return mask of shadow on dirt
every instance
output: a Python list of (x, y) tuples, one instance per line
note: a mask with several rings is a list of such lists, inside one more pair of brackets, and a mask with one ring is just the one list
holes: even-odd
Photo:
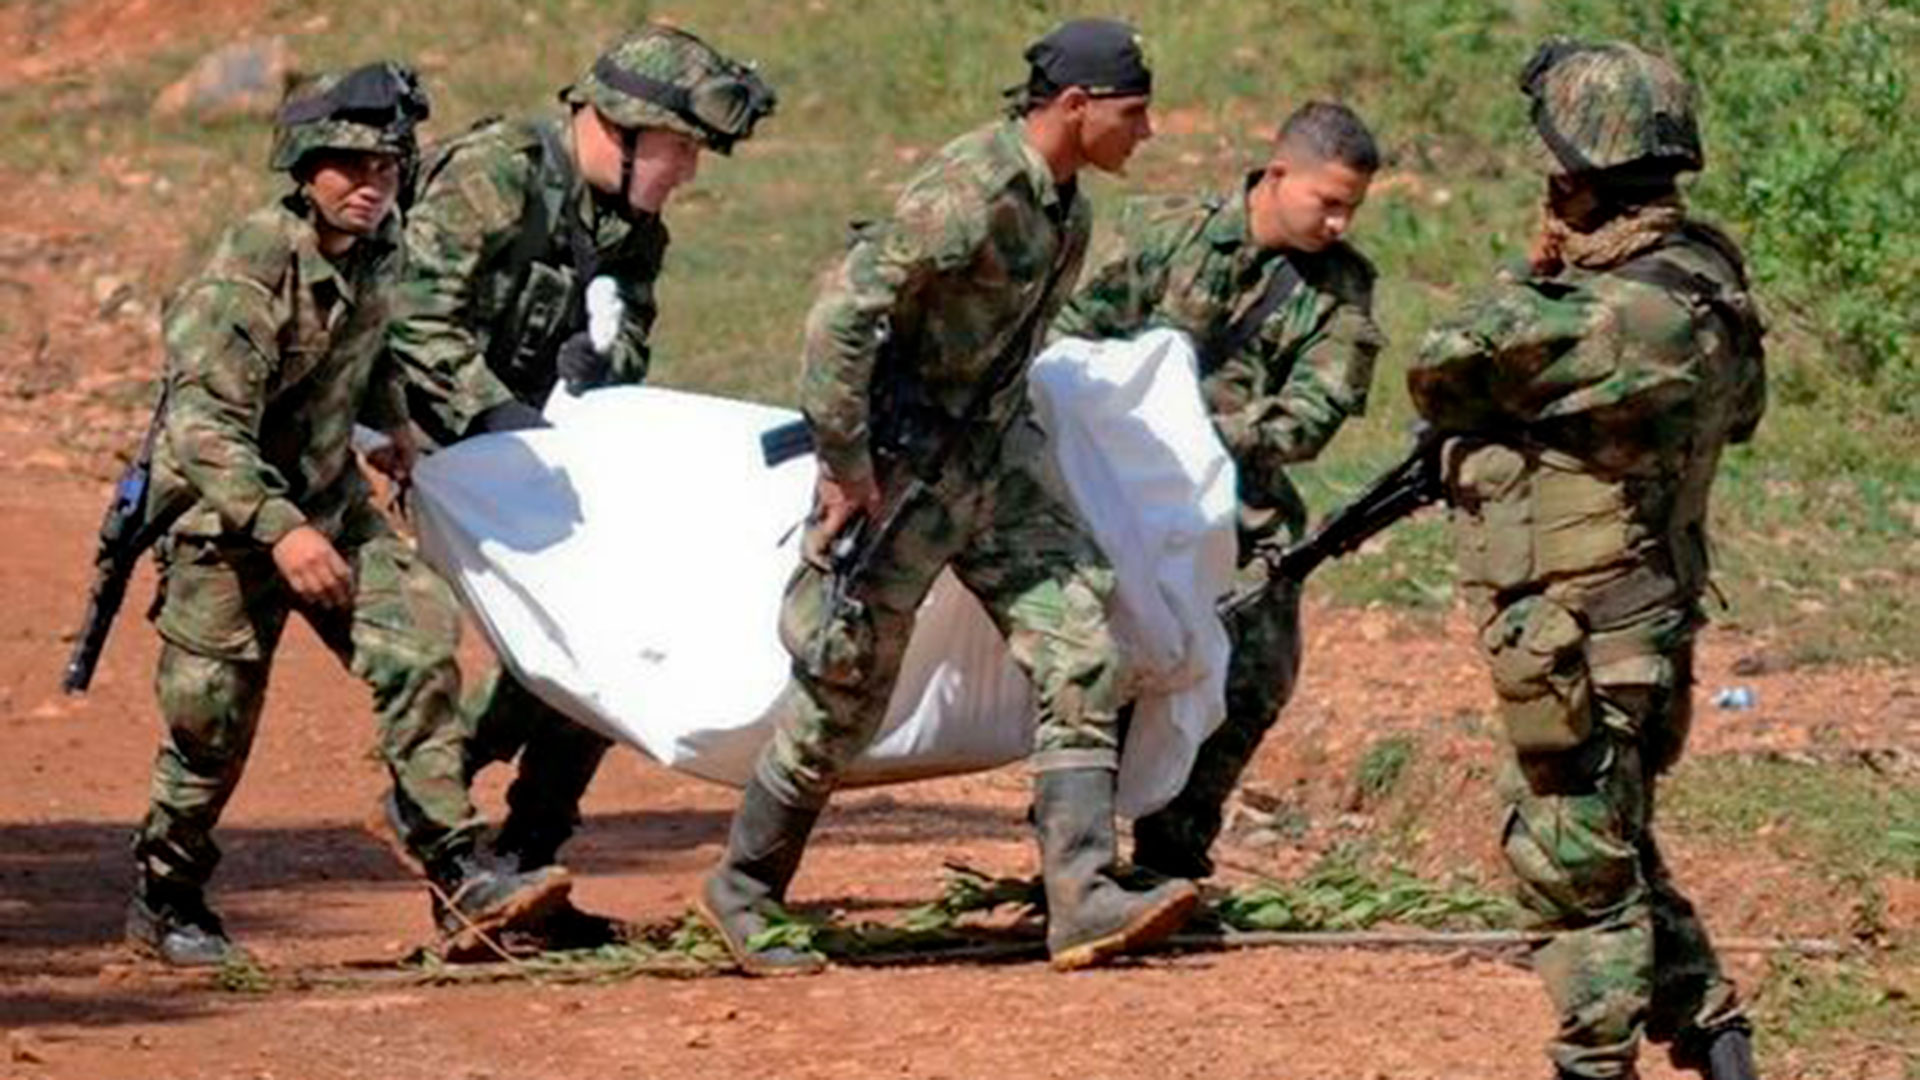
[[(0, 823), (0, 977), (93, 974), (102, 962), (97, 949), (118, 943), (133, 871), (129, 851), (130, 825), (96, 822)], [(356, 823), (325, 822), (291, 827), (222, 827), (216, 835), (225, 854), (213, 888), (216, 906), (226, 908), (249, 892), (327, 893), (354, 886), (414, 888), (414, 875), (374, 835)], [(644, 872), (667, 856), (723, 843), (730, 815), (724, 810), (628, 811), (589, 817), (566, 859), (582, 875)], [(902, 803), (884, 796), (852, 799), (830, 811), (816, 844), (910, 844), (1018, 834), (1020, 823), (1002, 810), (956, 803)], [(301, 932), (297, 925), (277, 925), (255, 913), (248, 916), (248, 934)]]

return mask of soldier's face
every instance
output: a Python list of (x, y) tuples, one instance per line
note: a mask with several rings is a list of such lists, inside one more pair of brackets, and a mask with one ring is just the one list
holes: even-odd
[(1153, 135), (1149, 96), (1139, 95), (1128, 97), (1086, 99), (1080, 119), (1080, 139), (1082, 156), (1089, 165), (1109, 173), (1120, 173), (1138, 146)]
[(649, 128), (640, 130), (635, 147), (629, 201), (638, 210), (657, 214), (677, 188), (694, 179), (698, 171), (701, 146), (696, 140), (681, 133), (662, 129)]
[(1291, 250), (1311, 253), (1323, 250), (1344, 236), (1365, 200), (1373, 176), (1340, 162), (1315, 159), (1282, 153), (1273, 160), (1248, 195), (1249, 226), (1255, 243), (1262, 248)]
[(400, 161), (395, 155), (373, 152), (327, 151), (314, 156), (306, 184), (307, 195), (325, 223), (338, 232), (353, 236), (365, 236), (375, 233), (394, 206), (400, 183)]

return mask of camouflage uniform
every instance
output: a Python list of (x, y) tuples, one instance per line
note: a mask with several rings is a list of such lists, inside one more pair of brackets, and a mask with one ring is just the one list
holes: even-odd
[[(450, 142), (435, 156), (408, 224), (410, 259), (398, 296), (390, 341), (406, 372), (414, 416), (443, 444), (473, 433), (480, 415), (513, 402), (539, 411), (556, 383), (562, 347), (586, 329), (583, 290), (596, 275), (613, 279), (623, 303), (623, 321), (606, 363), (606, 383), (638, 384), (650, 364), (649, 335), (657, 313), (654, 289), (670, 238), (662, 220), (627, 206), (626, 185), (636, 131), (648, 127), (678, 131), (724, 154), (773, 108), (773, 94), (748, 70), (685, 32), (654, 25), (614, 45), (562, 98), (576, 108), (593, 108), (623, 131), (628, 159), (618, 194), (597, 193), (577, 174), (571, 117), (565, 110), (531, 120), (486, 122)], [(579, 802), (611, 743), (607, 738), (557, 712), (497, 667), (466, 702), (469, 771), (520, 755), (520, 768), (507, 796), (510, 812), (497, 846), (532, 866), (548, 863), (578, 822)], [(690, 95), (682, 106), (666, 107), (635, 91), (633, 79)]]
[[(1722, 448), (1750, 437), (1764, 407), (1761, 336), (1738, 250), (1723, 234), (1680, 217), (1675, 196), (1570, 239), (1565, 266), (1510, 279), (1430, 332), (1408, 379), (1416, 406), (1449, 440), (1443, 452), (1465, 595), (1472, 606), (1515, 758), (1501, 787), (1508, 808), (1502, 844), (1527, 906), (1554, 937), (1535, 957), (1561, 1024), (1551, 1051), (1563, 1077), (1632, 1077), (1640, 1037), (1673, 1042), (1677, 1061), (1704, 1068), (1702, 1045), (1745, 1022), (1700, 923), (1665, 869), (1652, 829), (1655, 780), (1678, 759), (1689, 727), (1693, 640), (1708, 579), (1707, 502)], [(1585, 118), (1584, 145), (1604, 144), (1618, 104), (1572, 92), (1552, 105)]]
[(789, 711), (759, 769), (759, 778), (786, 803), (810, 806), (824, 802), (841, 768), (869, 743), (885, 710), (917, 609), (937, 574), (948, 565), (982, 602), (1035, 687), (1040, 713), (1033, 760), (1037, 769), (1115, 766), (1119, 671), (1104, 609), (1114, 581), (1103, 556), (1071, 514), (1038, 480), (1045, 440), (1030, 417), (1023, 361), (967, 430), (953, 430), (998, 358), (1009, 350), (1029, 358), (1080, 268), (1091, 228), (1087, 201), (1056, 183), (1016, 122), (1002, 122), (954, 140), (909, 183), (890, 220), (864, 227), (808, 317), (801, 403), (816, 437), (822, 468), (842, 483), (877, 477), (884, 502), (895, 496), (938, 441), (953, 431), (959, 446), (928, 495), (914, 503), (855, 590), (866, 619), (829, 619), (825, 601), (831, 575), (804, 563), (789, 585), (780, 628), (795, 661)]
[[(586, 277), (605, 274), (617, 281), (626, 315), (611, 356), (610, 380), (619, 384), (639, 383), (651, 361), (647, 340), (657, 312), (653, 290), (670, 237), (657, 216), (628, 217), (602, 206), (574, 171), (571, 133), (565, 112), (548, 117), (486, 123), (444, 146), (423, 179), (421, 196), (408, 220), (409, 265), (398, 289), (390, 340), (405, 372), (413, 413), (437, 441), (451, 442), (467, 434), (477, 415), (514, 400), (539, 410), (557, 382), (556, 354), (567, 337), (585, 325), (577, 310)], [(507, 795), (516, 822), (540, 835), (526, 839), (547, 859), (576, 824), (578, 804), (611, 742), (553, 709), (497, 667), (481, 679), (465, 703), (470, 771), (522, 754), (520, 770)], [(576, 244), (591, 249), (586, 275), (576, 269)]]
[(379, 235), (361, 238), (338, 262), (321, 255), (308, 212), (295, 195), (251, 214), (227, 232), (209, 263), (175, 295), (166, 316), (165, 338), (170, 360), (164, 432), (154, 455), (154, 504), (193, 500), (162, 545), (157, 627), (164, 640), (155, 683), (168, 732), (154, 766), (151, 810), (136, 836), (136, 853), (149, 875), (198, 887), (210, 877), (219, 855), (210, 833), (241, 774), (258, 722), (272, 657), (289, 612), (300, 606), (273, 566), (268, 550), (295, 527), (309, 525), (326, 535), (355, 572), (355, 598), (351, 610), (300, 609), (325, 644), (373, 690), (382, 758), (393, 778), (408, 847), (430, 866), (470, 844), (480, 826), (460, 770), (460, 734), (452, 702), (458, 693), (456, 604), (449, 591), (389, 529), (374, 508), (348, 444), (354, 422), (389, 431), (406, 421), (400, 386), (382, 347), (392, 286), (401, 262), (398, 229), (391, 218)]
[[(658, 217), (629, 218), (602, 207), (574, 172), (571, 129), (562, 110), (544, 118), (486, 123), (448, 145), (423, 183), (422, 199), (408, 219), (409, 270), (401, 286), (391, 341), (407, 372), (412, 409), (438, 441), (450, 442), (464, 435), (481, 412), (513, 400), (540, 409), (558, 380), (554, 357), (574, 326), (583, 276), (606, 273), (618, 283), (626, 316), (611, 356), (610, 379), (618, 385), (643, 381), (651, 359), (647, 341), (657, 310), (652, 292), (670, 236)], [(468, 771), (523, 755), (506, 799), (517, 821), (541, 835), (527, 838), (545, 862), (577, 822), (578, 804), (611, 742), (547, 705), (497, 666), (482, 677), (465, 702)], [(593, 268), (582, 276), (574, 265), (576, 236), (591, 246)], [(522, 276), (515, 264), (520, 244), (530, 253)], [(530, 218), (544, 226), (526, 237)]]
[(558, 380), (556, 354), (568, 335), (585, 327), (579, 296), (586, 286), (576, 263), (587, 263), (586, 278), (601, 273), (616, 280), (626, 316), (612, 354), (611, 381), (631, 385), (643, 381), (650, 363), (649, 335), (658, 311), (653, 292), (670, 237), (656, 215), (623, 215), (591, 193), (574, 169), (571, 126), (564, 110), (543, 117), (485, 122), (440, 148), (423, 177), (419, 199), (407, 219), (408, 264), (397, 293), (391, 344), (405, 371), (414, 415), (437, 441), (451, 442), (468, 434), (474, 419), (490, 408), (516, 400), (540, 409)]
[[(1241, 577), (1264, 579), (1260, 548), (1297, 539), (1307, 522), (1305, 503), (1285, 473), (1285, 465), (1315, 458), (1349, 416), (1363, 414), (1375, 359), (1385, 340), (1370, 314), (1374, 271), (1357, 251), (1341, 242), (1318, 254), (1261, 250), (1250, 237), (1245, 198), (1151, 198), (1132, 201), (1122, 210), (1112, 243), (1053, 325), (1059, 334), (1096, 338), (1132, 336), (1165, 325), (1189, 334), (1201, 356), (1204, 399), (1239, 472)], [(1202, 747), (1183, 791), (1168, 807), (1135, 823), (1136, 855), (1159, 869), (1200, 876), (1212, 873), (1207, 852), (1220, 830), (1222, 809), (1245, 766), (1291, 694), (1300, 662), (1298, 589), (1279, 586), (1240, 613), (1229, 626), (1233, 647), (1227, 686), (1227, 719)], [(1290, 262), (1300, 285), (1249, 334), (1233, 330)]]

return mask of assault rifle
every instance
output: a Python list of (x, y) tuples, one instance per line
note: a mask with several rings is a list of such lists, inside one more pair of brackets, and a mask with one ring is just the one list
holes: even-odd
[(126, 466), (116, 484), (99, 530), (95, 561), (95, 576), (86, 611), (61, 681), (62, 689), (68, 694), (83, 694), (89, 687), (100, 656), (140, 556), (169, 530), (191, 503), (182, 499), (155, 512), (149, 496), (153, 451), (164, 421), (166, 398), (163, 393), (136, 458)]
[(1219, 613), (1228, 619), (1254, 604), (1275, 585), (1282, 582), (1301, 583), (1325, 561), (1350, 553), (1393, 523), (1443, 496), (1440, 465), (1441, 435), (1427, 429), (1421, 432), (1407, 457), (1369, 484), (1358, 496), (1329, 515), (1303, 539), (1284, 548), (1263, 550), (1259, 556), (1267, 563), (1267, 581), (1237, 588), (1220, 601)]

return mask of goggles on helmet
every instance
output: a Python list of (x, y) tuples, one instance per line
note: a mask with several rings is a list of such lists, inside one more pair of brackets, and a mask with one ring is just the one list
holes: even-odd
[(718, 69), (703, 76), (691, 87), (656, 79), (625, 69), (610, 56), (602, 56), (591, 69), (595, 79), (611, 89), (655, 104), (702, 132), (709, 145), (718, 152), (728, 153), (734, 143), (750, 136), (757, 121), (773, 112), (776, 96), (752, 67), (720, 58)]
[(375, 128), (388, 129), (402, 137), (410, 136), (414, 127), (431, 115), (429, 101), (414, 72), (395, 64), (370, 64), (354, 71), (322, 93), (290, 101), (281, 107), (276, 119), (283, 128), (329, 120), (338, 120)]

